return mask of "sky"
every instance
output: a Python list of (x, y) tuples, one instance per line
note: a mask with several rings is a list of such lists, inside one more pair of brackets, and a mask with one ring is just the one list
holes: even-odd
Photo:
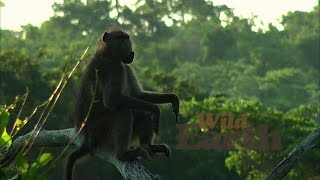
[[(250, 17), (253, 15), (257, 15), (259, 19), (265, 24), (272, 23), (276, 25), (280, 23), (276, 22), (281, 19), (281, 16), (289, 11), (295, 11), (297, 10), (310, 12), (316, 4), (317, 6), (318, 0), (214, 0), (213, 3), (215, 5), (222, 5), (224, 4), (231, 8), (233, 8), (236, 15), (243, 17)], [(30, 24), (40, 26), (42, 22), (49, 19), (53, 15), (53, 11), (51, 7), (54, 2), (60, 3), (64, 0), (56, 0), (58, 1), (50, 0), (0, 0), (6, 5), (0, 9), (0, 26), (2, 29), (19, 30), (21, 25)], [(127, 5), (132, 4), (134, 0), (123, 0), (122, 3)]]

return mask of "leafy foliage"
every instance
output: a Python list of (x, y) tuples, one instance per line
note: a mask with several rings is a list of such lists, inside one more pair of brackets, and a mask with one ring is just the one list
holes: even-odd
[(12, 142), (10, 135), (7, 133), (6, 129), (7, 123), (8, 125), (10, 113), (5, 109), (7, 107), (3, 106), (0, 106), (0, 136), (1, 134), (0, 141), (0, 146), (7, 147), (7, 148), (11, 146)]
[[(1, 177), (5, 177), (9, 179), (9, 177), (11, 177), (10, 179), (15, 180), (13, 179), (34, 180), (38, 180), (45, 179), (45, 176), (39, 174), (39, 170), (47, 165), (49, 161), (53, 160), (53, 156), (49, 153), (40, 153), (36, 160), (33, 162), (28, 163), (28, 161), (25, 156), (20, 153), (15, 157), (14, 166), (15, 164), (15, 170), (8, 168), (1, 167), (0, 169), (0, 173)], [(10, 110), (14, 109), (15, 105), (15, 104), (9, 105), (11, 106), (0, 105), (0, 135), (1, 133), (0, 142), (0, 148), (1, 152), (5, 152), (4, 150), (5, 148), (9, 148), (12, 144), (12, 136), (7, 133), (6, 128), (6, 127), (8, 123), (10, 114), (9, 111)], [(0, 154), (0, 158), (2, 159), (4, 154), (0, 153)], [(18, 119), (17, 119), (17, 121), (22, 121)]]
[[(133, 47), (137, 55), (133, 65), (145, 88), (149, 90), (177, 92), (183, 101), (181, 109), (182, 123), (197, 123), (196, 114), (203, 113), (233, 112), (237, 115), (248, 112), (249, 127), (255, 128), (260, 124), (267, 124), (270, 130), (279, 129), (282, 139), (283, 149), (278, 152), (250, 150), (244, 148), (240, 141), (236, 143), (236, 149), (228, 151), (210, 150), (174, 150), (171, 161), (159, 159), (147, 165), (155, 169), (166, 179), (258, 179), (265, 178), (272, 168), (300, 141), (317, 126), (316, 120), (319, 119), (320, 78), (319, 59), (319, 4), (310, 12), (290, 12), (282, 18), (283, 31), (270, 24), (268, 29), (257, 29), (254, 18), (246, 19), (235, 16), (230, 8), (223, 6), (213, 6), (211, 2), (204, 0), (138, 0), (134, 6), (123, 6), (117, 1), (99, 1), (91, 0), (86, 3), (82, 1), (70, 0), (62, 4), (55, 3), (53, 7), (54, 15), (38, 27), (29, 24), (22, 26), (22, 30), (18, 32), (1, 29), (0, 34), (1, 49), (0, 54), (0, 104), (8, 104), (16, 95), (23, 94), (28, 86), (30, 95), (22, 112), (23, 116), (32, 112), (35, 106), (40, 105), (57, 84), (65, 69), (76, 62), (92, 37), (95, 42), (107, 27), (119, 26), (131, 34), (134, 43)], [(87, 62), (84, 62), (67, 85), (45, 125), (49, 128), (60, 128), (71, 127), (68, 117), (79, 78)], [(37, 156), (31, 155), (34, 160), (31, 164), (24, 156), (20, 155), (16, 160), (16, 170), (12, 173), (0, 167), (0, 176), (12, 177), (30, 179), (45, 178), (36, 174), (52, 157), (48, 153)], [(19, 113), (19, 108), (12, 109), (9, 114), (2, 105), (0, 111), (0, 141), (3, 147), (11, 145), (10, 135), (6, 131), (14, 124), (19, 128), (24, 126), (26, 119), (16, 118)], [(178, 131), (174, 123), (169, 107), (162, 106), (161, 132), (156, 141), (165, 142), (173, 146), (178, 143)], [(320, 156), (319, 152), (312, 152), (299, 162), (288, 178), (311, 178), (319, 174), (320, 168), (315, 161)], [(86, 173), (79, 172), (79, 178), (87, 179), (99, 173), (104, 177), (110, 177), (110, 172), (100, 172), (101, 162), (94, 162), (92, 166), (85, 166)], [(27, 132), (34, 126), (35, 121), (31, 119), (20, 133)], [(52, 179), (61, 179), (60, 171), (56, 171), (47, 176)], [(90, 48), (90, 53), (94, 54), (94, 49)], [(198, 130), (197, 135), (203, 133)], [(223, 130), (215, 129), (219, 132)]]

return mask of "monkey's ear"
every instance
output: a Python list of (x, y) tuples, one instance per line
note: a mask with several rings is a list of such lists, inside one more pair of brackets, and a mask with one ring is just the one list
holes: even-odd
[(102, 38), (105, 43), (107, 39), (109, 34), (107, 33), (109, 32), (104, 32), (103, 37), (104, 38)]

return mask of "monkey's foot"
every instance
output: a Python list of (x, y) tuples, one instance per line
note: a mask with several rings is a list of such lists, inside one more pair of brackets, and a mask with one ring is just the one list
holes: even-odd
[(131, 161), (138, 160), (142, 158), (143, 159), (150, 160), (150, 156), (147, 150), (143, 149), (145, 148), (139, 146), (139, 147), (136, 148), (132, 150), (129, 150), (121, 155), (119, 158), (119, 160), (124, 161)]
[(167, 157), (169, 158), (171, 155), (171, 151), (169, 147), (165, 144), (156, 144), (152, 145), (149, 145), (150, 148), (153, 153), (164, 153), (166, 156)]

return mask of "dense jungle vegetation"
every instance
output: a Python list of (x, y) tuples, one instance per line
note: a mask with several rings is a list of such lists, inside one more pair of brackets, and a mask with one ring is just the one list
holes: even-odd
[[(16, 135), (22, 135), (32, 130), (42, 109), (31, 118), (27, 118), (33, 111), (35, 107), (43, 103), (53, 91), (66, 71), (70, 71), (72, 66), (78, 61), (92, 39), (88, 53), (69, 81), (44, 125), (45, 129), (60, 129), (72, 127), (69, 117), (80, 76), (95, 50), (95, 44), (106, 28), (116, 25), (120, 27), (131, 35), (136, 56), (133, 66), (142, 83), (147, 90), (177, 93), (181, 99), (181, 114), (180, 123), (196, 122), (198, 113), (208, 113), (231, 112), (238, 115), (248, 112), (248, 126), (254, 128), (261, 124), (267, 124), (270, 132), (277, 129), (281, 134), (282, 150), (252, 150), (244, 148), (240, 143), (232, 150), (203, 149), (185, 150), (176, 149), (178, 142), (178, 132), (170, 106), (162, 105), (160, 132), (156, 142), (166, 142), (173, 151), (171, 160), (160, 157), (144, 164), (152, 171), (160, 175), (164, 179), (264, 179), (272, 170), (298, 143), (319, 126), (320, 120), (320, 103), (319, 16), (319, 4), (310, 12), (295, 11), (284, 15), (281, 24), (284, 28), (280, 30), (271, 24), (265, 29), (258, 28), (256, 18), (246, 19), (235, 16), (232, 10), (226, 6), (214, 6), (211, 1), (199, 0), (139, 0), (134, 7), (127, 7), (115, 2), (90, 0), (86, 3), (73, 1), (53, 5), (54, 15), (38, 27), (29, 24), (22, 26), (21, 32), (1, 29), (0, 78), (0, 131), (3, 135), (1, 149), (9, 138), (3, 134), (10, 132), (18, 114), (20, 123), (29, 121)], [(35, 173), (44, 170), (61, 152), (62, 148), (43, 148), (40, 153), (52, 153), (48, 161), (32, 169), (32, 162), (37, 162), (39, 151), (31, 149), (26, 156), (18, 156), (14, 166), (9, 169), (1, 168), (0, 176), (12, 177), (16, 174), (22, 174), (24, 178), (37, 177), (35, 178), (60, 179), (62, 171), (62, 160), (57, 161), (54, 167), (42, 176)], [(77, 165), (76, 179), (115, 179), (119, 178), (115, 168), (95, 158), (88, 158), (87, 162)], [(320, 176), (320, 151), (313, 150), (297, 163), (293, 170), (288, 174), (287, 179), (306, 179)], [(28, 95), (21, 113), (19, 111), (27, 91)], [(217, 127), (218, 132), (225, 131)]]

